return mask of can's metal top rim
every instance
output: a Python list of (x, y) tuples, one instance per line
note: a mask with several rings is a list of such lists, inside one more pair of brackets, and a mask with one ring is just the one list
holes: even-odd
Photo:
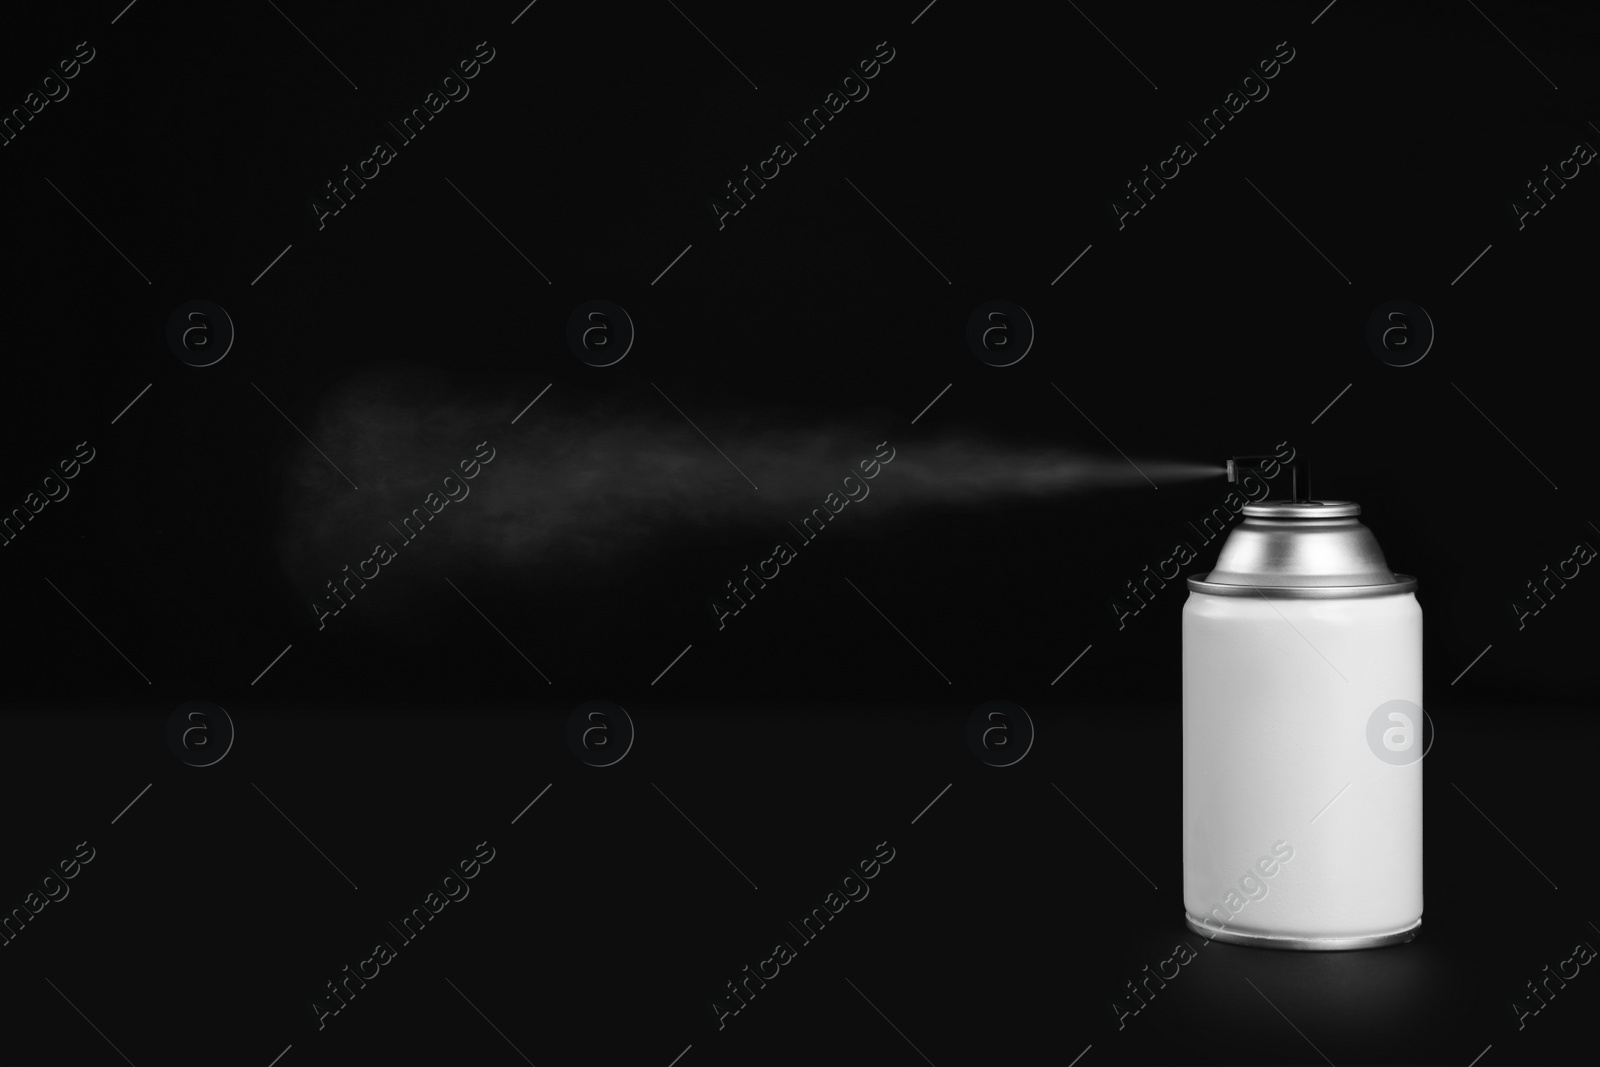
[(1359, 504), (1349, 501), (1264, 501), (1244, 504), (1241, 512), (1248, 517), (1264, 518), (1309, 519), (1347, 518), (1360, 515), (1361, 511)]
[(1316, 586), (1307, 585), (1289, 586), (1262, 584), (1241, 585), (1207, 582), (1208, 572), (1187, 578), (1187, 585), (1191, 592), (1228, 596), (1264, 596), (1268, 598), (1299, 599), (1337, 599), (1414, 593), (1419, 582), (1414, 576), (1396, 573), (1394, 582), (1369, 585)]

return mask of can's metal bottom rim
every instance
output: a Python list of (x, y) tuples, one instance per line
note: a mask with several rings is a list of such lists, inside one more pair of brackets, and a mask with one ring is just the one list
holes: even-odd
[(1378, 934), (1341, 937), (1300, 937), (1245, 933), (1211, 928), (1186, 913), (1186, 923), (1190, 929), (1210, 939), (1253, 947), (1305, 951), (1341, 951), (1380, 947), (1402, 943), (1413, 939), (1421, 925), (1421, 918), (1401, 929)]

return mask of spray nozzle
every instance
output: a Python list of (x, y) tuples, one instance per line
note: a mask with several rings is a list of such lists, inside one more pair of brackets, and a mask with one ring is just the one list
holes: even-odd
[(1236, 456), (1226, 461), (1226, 473), (1229, 484), (1237, 484), (1247, 475), (1253, 473), (1261, 477), (1264, 483), (1285, 472), (1289, 474), (1290, 499), (1297, 502), (1309, 501), (1309, 484), (1308, 463), (1303, 453), (1296, 453), (1293, 460), (1285, 462), (1272, 455), (1258, 455)]

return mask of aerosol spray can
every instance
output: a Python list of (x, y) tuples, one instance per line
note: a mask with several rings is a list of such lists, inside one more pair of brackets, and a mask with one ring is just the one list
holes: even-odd
[(1213, 571), (1189, 578), (1183, 621), (1183, 815), (1184, 898), (1189, 928), (1210, 938), (1256, 946), (1309, 950), (1370, 948), (1410, 940), (1420, 926), (1422, 909), (1422, 616), (1412, 577), (1393, 573), (1355, 502), (1298, 500), (1244, 504), (1242, 521), (1225, 540)]

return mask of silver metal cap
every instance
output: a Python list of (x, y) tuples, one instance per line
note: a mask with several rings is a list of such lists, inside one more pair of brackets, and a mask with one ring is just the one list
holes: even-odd
[(1414, 592), (1418, 582), (1414, 577), (1392, 573), (1372, 532), (1357, 519), (1361, 507), (1350, 501), (1271, 501), (1243, 505), (1243, 521), (1227, 536), (1213, 571), (1187, 579), (1190, 590), (1216, 595), (1244, 596), (1265, 595), (1295, 598), (1343, 598)]

